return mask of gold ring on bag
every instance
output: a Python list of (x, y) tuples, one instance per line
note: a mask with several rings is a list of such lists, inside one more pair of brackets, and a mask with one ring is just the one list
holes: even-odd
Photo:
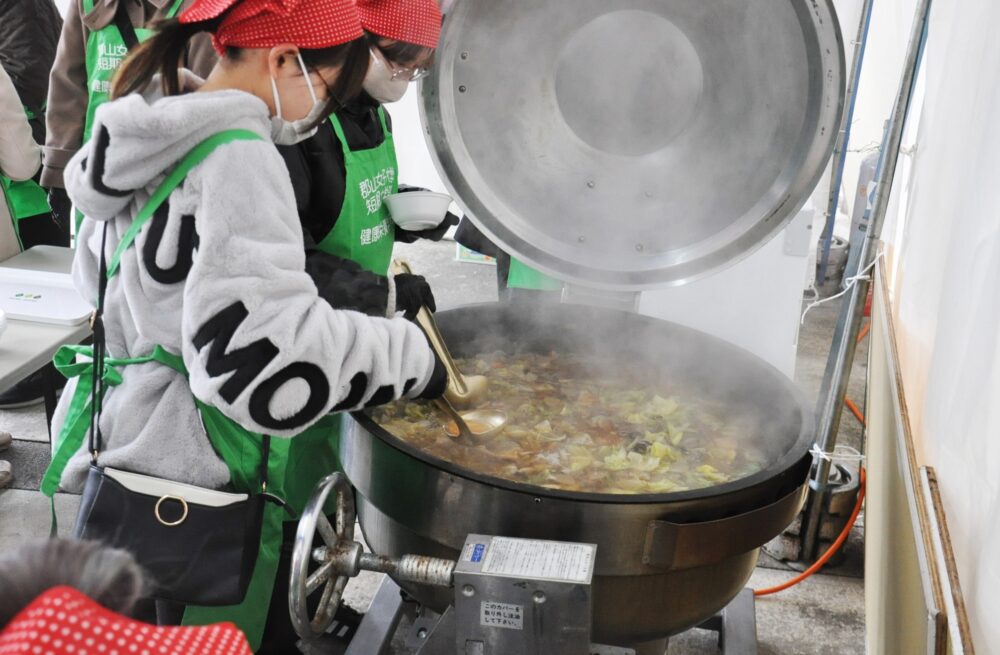
[[(157, 519), (163, 526), (172, 527), (179, 525), (185, 521), (188, 515), (188, 505), (182, 497), (167, 495), (163, 495), (157, 502), (155, 506), (154, 512)], [(175, 500), (180, 502), (182, 506), (183, 512), (180, 518), (175, 521), (170, 522), (163, 519), (160, 513), (161, 506), (165, 500)]]

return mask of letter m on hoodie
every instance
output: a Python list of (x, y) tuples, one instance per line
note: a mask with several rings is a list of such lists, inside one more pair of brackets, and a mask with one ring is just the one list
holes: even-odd
[(229, 351), (230, 343), (236, 331), (249, 314), (244, 304), (238, 301), (221, 311), (203, 324), (193, 339), (194, 347), (200, 351), (208, 344), (212, 344), (207, 357), (206, 370), (210, 376), (217, 377), (232, 372), (232, 376), (220, 387), (219, 395), (231, 405), (237, 398), (279, 353), (279, 349), (269, 340), (264, 338), (236, 350)]

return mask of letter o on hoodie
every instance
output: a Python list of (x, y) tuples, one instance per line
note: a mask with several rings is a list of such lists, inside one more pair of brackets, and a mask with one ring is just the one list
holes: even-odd
[[(306, 362), (294, 362), (258, 385), (251, 395), (249, 408), (252, 420), (265, 427), (276, 430), (290, 430), (307, 424), (321, 412), (329, 400), (330, 392), (330, 385), (323, 371), (317, 365)], [(309, 385), (309, 396), (302, 408), (291, 416), (283, 419), (276, 418), (271, 414), (270, 405), (274, 396), (283, 385), (296, 378), (304, 380)]]

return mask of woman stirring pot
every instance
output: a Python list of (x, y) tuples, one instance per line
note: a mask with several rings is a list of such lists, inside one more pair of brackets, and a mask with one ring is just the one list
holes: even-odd
[[(357, 10), (352, 0), (199, 0), (131, 53), (114, 81), (113, 99), (96, 110), (93, 137), (68, 164), (66, 178), (69, 195), (85, 215), (74, 265), (74, 280), (84, 298), (98, 298), (102, 252), (109, 266), (102, 316), (111, 381), (100, 410), (100, 465), (210, 489), (259, 494), (261, 461), (266, 462), (267, 492), (285, 499), (293, 513), (266, 502), (258, 556), (245, 599), (225, 607), (158, 607), (165, 618), (195, 625), (229, 620), (240, 626), (257, 652), (293, 652), (294, 643), (285, 594), (292, 514), (300, 512), (316, 482), (336, 466), (336, 438), (328, 413), (353, 410), (403, 397), (436, 397), (443, 392), (447, 379), (420, 329), (410, 322), (336, 310), (321, 298), (305, 270), (304, 250), (292, 186), (275, 144), (289, 145), (311, 135), (319, 123), (359, 90), (371, 59)], [(79, 492), (93, 458), (86, 450), (86, 422), (76, 414), (89, 398), (80, 376), (70, 382), (57, 410), (58, 443), (42, 489), (51, 494), (58, 485)], [(177, 67), (186, 42), (207, 31), (222, 59), (203, 83)], [(153, 195), (168, 172), (183, 179), (165, 198)], [(72, 375), (84, 364), (63, 366)]]

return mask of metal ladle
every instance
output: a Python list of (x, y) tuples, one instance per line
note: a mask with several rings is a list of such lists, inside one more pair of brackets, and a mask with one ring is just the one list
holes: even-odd
[[(415, 318), (427, 335), (429, 340), (441, 359), (446, 369), (448, 376), (448, 386), (445, 392), (445, 396), (454, 408), (463, 409), (476, 405), (485, 394), (488, 384), (487, 378), (481, 375), (465, 376), (458, 368), (450, 354), (442, 336), (430, 311), (422, 307)], [(404, 260), (394, 260), (391, 267), (393, 274), (412, 274), (412, 270)]]
[[(468, 407), (480, 399), (486, 391), (488, 382), (485, 376), (464, 376), (455, 363), (438, 328), (431, 312), (425, 307), (421, 307), (417, 313), (416, 320), (427, 336), (430, 344), (442, 362), (448, 375), (448, 385), (442, 398), (435, 400), (436, 405), (450, 417), (457, 427), (458, 433), (454, 433), (445, 426), (445, 433), (454, 438), (491, 436), (500, 432), (507, 421), (507, 416), (501, 412), (486, 410), (476, 410), (460, 413), (455, 407)], [(401, 260), (394, 260), (391, 266), (392, 274), (413, 274), (407, 263)]]

